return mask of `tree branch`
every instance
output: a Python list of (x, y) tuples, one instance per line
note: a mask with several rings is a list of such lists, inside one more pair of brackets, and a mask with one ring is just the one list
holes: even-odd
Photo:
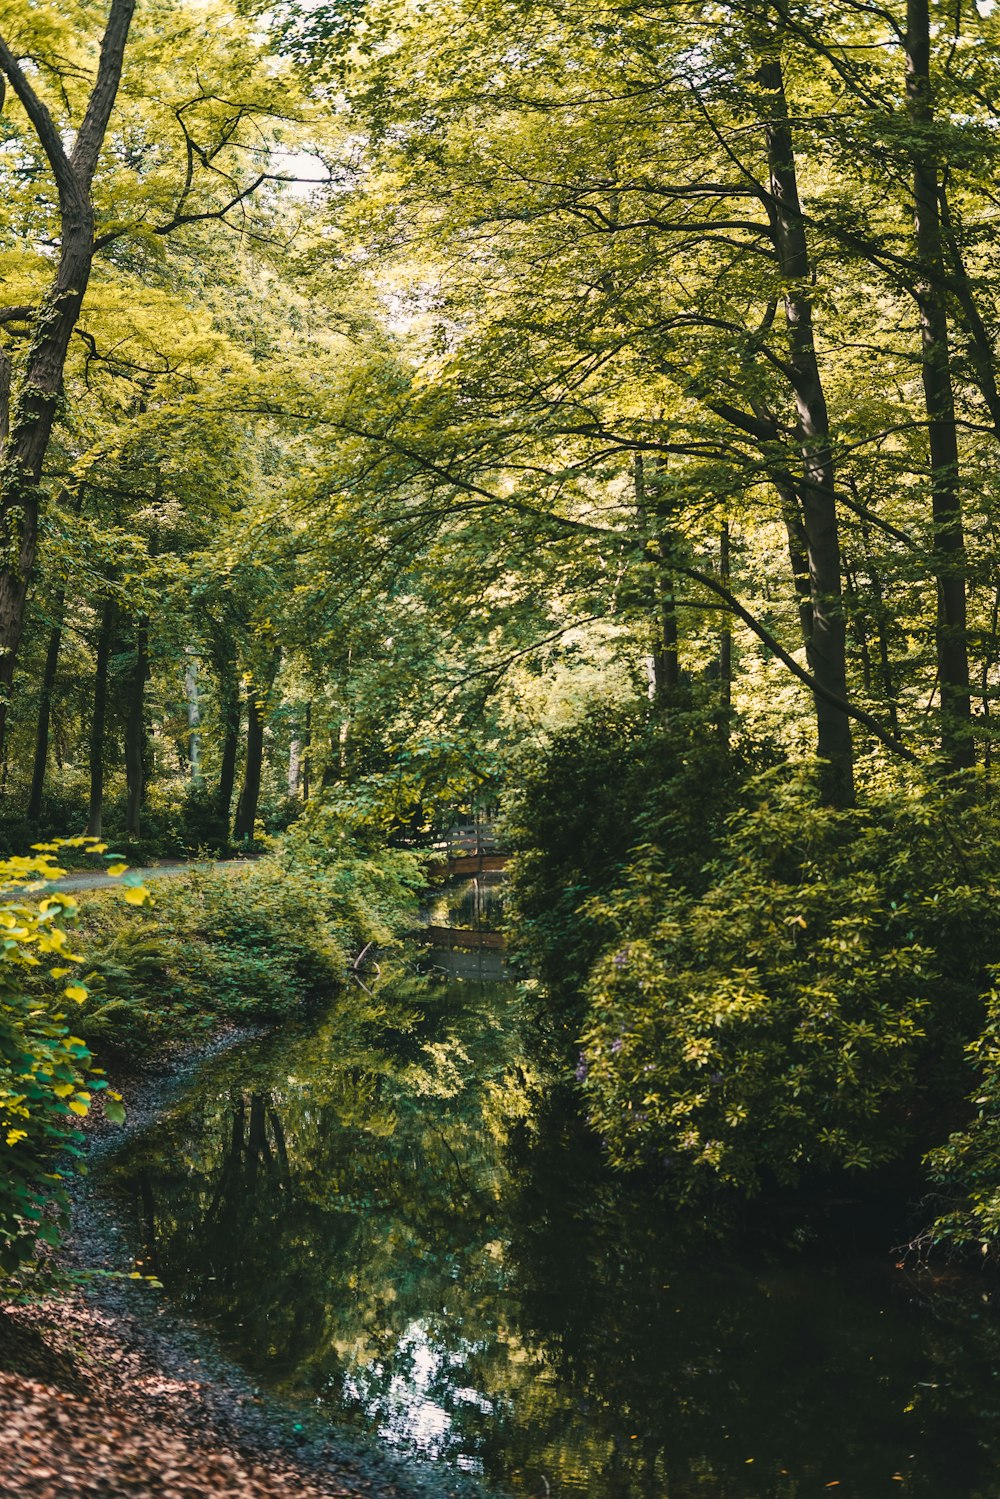
[(49, 162), (54, 176), (61, 201), (67, 197), (75, 198), (79, 191), (77, 181), (57, 128), (47, 107), (35, 92), (5, 40), (0, 35), (0, 69), (5, 74), (25, 111)]
[(101, 46), (97, 75), (70, 159), (74, 175), (88, 192), (95, 170), (120, 82), (125, 48), (137, 0), (111, 0), (111, 7)]
[(677, 566), (677, 571), (697, 582), (725, 600), (729, 607), (794, 675), (814, 693), (863, 725), (883, 744), (895, 754), (912, 763), (916, 762), (916, 755), (884, 728), (872, 715), (822, 686), (780, 644), (767, 628), (739, 603), (734, 594), (720, 582), (699, 570), (684, 566)]

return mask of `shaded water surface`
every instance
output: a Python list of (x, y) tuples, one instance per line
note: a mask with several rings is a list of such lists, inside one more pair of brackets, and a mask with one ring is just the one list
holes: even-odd
[(346, 995), (307, 1030), (277, 1035), (212, 1062), (164, 1120), (131, 1144), (115, 1168), (117, 1189), (171, 1296), (211, 1324), (263, 1384), (412, 1452), (532, 1496), (584, 1495), (599, 1499), (794, 1499), (821, 1494), (971, 1499), (1000, 1495), (1000, 1347), (992, 1305), (975, 1292), (929, 1288), (871, 1260), (833, 1266), (812, 1258), (739, 1268), (678, 1234), (676, 1219), (625, 1180), (609, 1177), (570, 1121), (536, 1117), (537, 1081), (520, 1043), (516, 986), (477, 978), (478, 955), (453, 955), (458, 972), (402, 980), (383, 993)]

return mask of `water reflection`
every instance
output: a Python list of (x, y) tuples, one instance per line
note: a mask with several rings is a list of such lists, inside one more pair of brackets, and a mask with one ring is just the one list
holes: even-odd
[(1000, 1349), (991, 1302), (923, 1291), (886, 1266), (804, 1260), (753, 1266), (727, 1263), (627, 1180), (610, 1178), (570, 1117), (539, 1110), (543, 1089), (522, 1049), (516, 987), (429, 977), (342, 999), (309, 1033), (279, 1036), (212, 1064), (165, 1122), (132, 1145), (117, 1169), (132, 1219), (171, 1294), (214, 1324), (261, 1380), (379, 1433), (385, 1440), (527, 1493), (614, 1499), (797, 1499), (829, 1492), (871, 1499), (890, 1494), (981, 1499), (1000, 1494)]
[(505, 885), (505, 874), (487, 871), (473, 877), (452, 882), (442, 889), (429, 907), (430, 922), (445, 926), (476, 930), (482, 929), (495, 930), (501, 923)]

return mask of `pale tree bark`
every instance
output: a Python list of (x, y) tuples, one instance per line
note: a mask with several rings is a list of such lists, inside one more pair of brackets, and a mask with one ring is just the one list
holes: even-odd
[(203, 784), (201, 730), (201, 697), (199, 679), (199, 661), (192, 648), (187, 648), (185, 652), (184, 684), (188, 729), (188, 755), (190, 779), (193, 787), (198, 788)]
[(88, 836), (99, 837), (102, 830), (104, 774), (104, 753), (107, 701), (108, 673), (117, 613), (117, 609), (113, 600), (107, 599), (103, 606), (97, 644), (89, 748), (90, 790), (87, 830)]
[(303, 758), (302, 755), (302, 742), (300, 738), (296, 737), (290, 739), (287, 783), (288, 797), (294, 799), (301, 795)]
[[(4, 736), (15, 663), (23, 629), (26, 596), (34, 566), (37, 544), (42, 470), (51, 435), (70, 338), (78, 320), (94, 256), (93, 179), (119, 85), (125, 48), (136, 0), (112, 0), (94, 85), (71, 151), (67, 152), (62, 134), (4, 38), (0, 35), (0, 69), (20, 102), (48, 160), (57, 190), (60, 222), (60, 253), (54, 277), (33, 317), (27, 351), (13, 388), (8, 430), (0, 462), (0, 745)], [(0, 381), (9, 380), (9, 369)]]

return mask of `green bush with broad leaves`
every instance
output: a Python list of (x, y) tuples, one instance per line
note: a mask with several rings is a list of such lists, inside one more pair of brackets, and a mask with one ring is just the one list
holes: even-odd
[(670, 885), (655, 847), (637, 849), (618, 889), (586, 908), (602, 943), (585, 985), (587, 1016), (578, 1068), (591, 1120), (618, 1164), (655, 1163), (681, 1199), (722, 1186), (745, 1194), (838, 1172), (861, 1172), (920, 1155), (964, 1109), (970, 1076), (964, 1047), (981, 1029), (987, 968), (1000, 958), (995, 910), (1000, 887), (1000, 829), (989, 805), (917, 780), (856, 810), (835, 812), (819, 804), (808, 778), (770, 775), (757, 784), (758, 805), (735, 815), (703, 891), (692, 893)]
[[(64, 1173), (80, 1150), (79, 1122), (88, 1112), (95, 1094), (104, 1091), (105, 1114), (114, 1121), (123, 1117), (120, 1095), (110, 1090), (84, 1039), (74, 1033), (76, 1016), (89, 995), (78, 975), (82, 959), (73, 949), (70, 933), (77, 920), (76, 900), (64, 892), (45, 893), (47, 884), (64, 873), (52, 856), (66, 848), (103, 854), (104, 846), (80, 837), (36, 847), (32, 855), (0, 860), (0, 1104), (0, 1280), (32, 1257), (39, 1242), (55, 1243), (66, 1205)], [(145, 898), (134, 886), (128, 893), (134, 902)]]
[(967, 1051), (974, 1073), (971, 1116), (961, 1129), (953, 1131), (945, 1142), (928, 1153), (927, 1164), (933, 1192), (928, 1202), (935, 1216), (920, 1240), (922, 1248), (966, 1249), (971, 1247), (995, 1260), (1000, 1253), (1000, 989), (1000, 967), (993, 973), (994, 983), (986, 997), (986, 1017), (981, 1033), (970, 1044)]
[(636, 845), (655, 844), (659, 852), (661, 878), (677, 889), (699, 889), (749, 775), (775, 762), (770, 746), (721, 737), (716, 724), (695, 713), (673, 715), (669, 724), (650, 716), (647, 703), (624, 707), (599, 705), (554, 734), (519, 767), (518, 785), (504, 805), (503, 838), (514, 853), (509, 902), (512, 948), (543, 989), (548, 1024), (576, 1036), (582, 1020), (581, 992), (603, 941), (588, 912), (588, 901), (617, 888)]
[[(1000, 1131), (992, 1111), (1000, 1099), (1000, 1017), (984, 1000), (992, 965), (1000, 963), (1000, 819), (990, 789), (971, 779), (955, 785), (915, 771), (869, 787), (858, 808), (837, 812), (821, 804), (812, 767), (776, 767), (753, 773), (753, 755), (734, 755), (684, 723), (663, 729), (593, 720), (555, 738), (530, 771), (513, 815), (515, 942), (537, 975), (539, 1017), (581, 1090), (584, 1108), (613, 1163), (652, 1170), (680, 1201), (719, 1191), (743, 1196), (898, 1165), (917, 1170), (921, 1156), (955, 1130), (950, 1165), (1000, 1161)], [(977, 1095), (984, 1118), (965, 1136), (960, 1128), (969, 1119), (970, 1045), (984, 1071)], [(979, 1184), (1000, 1228), (1000, 1167), (990, 1167)]]

